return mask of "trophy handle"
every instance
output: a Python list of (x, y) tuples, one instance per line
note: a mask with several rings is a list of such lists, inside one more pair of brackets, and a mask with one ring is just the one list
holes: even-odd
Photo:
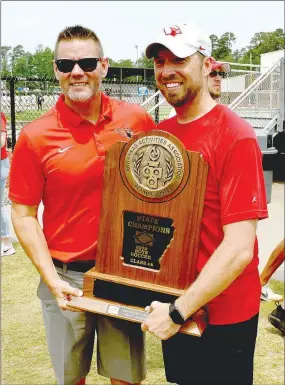
[[(142, 308), (137, 307), (133, 306), (124, 305), (110, 301), (103, 300), (82, 296), (84, 297), (77, 297), (73, 298), (69, 303), (68, 301), (67, 307), (73, 308), (90, 312), (104, 315), (117, 318), (124, 319), (133, 322), (141, 323), (145, 321), (149, 314)], [(183, 333), (200, 337), (205, 329), (207, 325), (208, 319), (206, 311), (203, 309), (199, 309), (192, 317), (183, 324), (179, 330), (179, 333)]]

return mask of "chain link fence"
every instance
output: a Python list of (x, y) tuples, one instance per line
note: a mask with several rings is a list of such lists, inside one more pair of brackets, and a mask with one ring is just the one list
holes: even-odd
[[(245, 65), (244, 69), (239, 69), (240, 64), (231, 63), (231, 71), (226, 78), (221, 80), (221, 94), (220, 103), (228, 106), (248, 88), (261, 74), (260, 70), (253, 71), (252, 69), (248, 69)], [(163, 120), (168, 118), (173, 109), (164, 99), (162, 95), (159, 95), (158, 100), (161, 104), (159, 106), (159, 121)], [(249, 108), (253, 108), (254, 106), (253, 99)], [(152, 106), (145, 105), (146, 109), (149, 110)], [(263, 103), (261, 99), (259, 99), (259, 103)]]
[(222, 79), (221, 88), (221, 92), (222, 92), (220, 100), (221, 104), (229, 105), (249, 87), (262, 73), (259, 71), (255, 71), (235, 70), (232, 65), (231, 71), (225, 79)]
[[(28, 123), (36, 119), (55, 105), (61, 92), (56, 79), (24, 79), (13, 77), (1, 79), (1, 110), (7, 117), (7, 142), (8, 148), (13, 148), (22, 127)], [(124, 100), (130, 103), (142, 104), (148, 98), (154, 94), (156, 90), (154, 81), (144, 81), (139, 79), (136, 81), (125, 79), (121, 79), (105, 79), (102, 84), (101, 88), (104, 93), (117, 100)], [(155, 98), (149, 105), (155, 105)]]
[[(54, 106), (61, 92), (56, 79), (25, 79), (10, 77), (1, 81), (1, 110), (6, 114), (8, 122), (8, 146), (13, 148), (18, 135), (23, 126), (35, 119)], [(168, 118), (172, 108), (164, 99), (160, 93), (151, 98), (157, 92), (152, 69), (143, 70), (145, 76), (134, 76), (133, 69), (124, 69), (128, 77), (122, 77), (123, 70), (119, 68), (113, 68), (116, 72), (112, 78), (103, 79), (102, 91), (113, 98), (131, 103), (143, 104), (144, 108), (151, 113), (152, 117), (157, 123)], [(247, 119), (256, 128), (264, 127), (266, 120), (270, 119), (277, 114), (280, 108), (280, 65), (271, 74), (264, 78), (263, 82), (245, 97), (234, 110), (242, 117)], [(238, 64), (231, 63), (231, 71), (226, 79), (222, 79), (221, 88), (222, 93), (220, 102), (229, 106), (257, 81), (261, 74), (260, 67), (254, 72), (251, 67), (242, 67)]]
[(274, 136), (284, 130), (284, 87), (282, 77), (284, 80), (284, 60), (279, 60), (266, 72), (265, 72), (252, 83), (246, 92), (234, 101), (229, 107), (240, 116), (244, 119), (254, 128), (262, 150), (269, 154), (270, 150), (275, 155), (274, 140)]
[(235, 103), (232, 104), (232, 109), (238, 114), (244, 118), (256, 129), (263, 129), (266, 127), (266, 123), (270, 122), (274, 117), (281, 113), (281, 86), (282, 88), (281, 79), (281, 71), (284, 71), (284, 61), (281, 60), (268, 71), (263, 74), (259, 79), (255, 76), (249, 81), (248, 88), (251, 84), (253, 86), (243, 95), (245, 96)]

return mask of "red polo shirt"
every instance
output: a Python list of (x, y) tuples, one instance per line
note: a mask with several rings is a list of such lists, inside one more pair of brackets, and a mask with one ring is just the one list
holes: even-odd
[[(4, 132), (5, 132), (7, 136), (7, 131), (6, 127), (7, 121), (6, 116), (1, 111), (1, 135), (3, 131)], [(6, 142), (5, 140), (5, 144), (1, 149), (1, 160), (3, 160), (7, 158), (8, 154), (7, 153)]]
[[(262, 163), (262, 157), (255, 133), (250, 125), (226, 107), (218, 104), (204, 116), (192, 122), (180, 125), (177, 121), (176, 116), (159, 124), (157, 128), (174, 134), (185, 145), (186, 149), (201, 153), (209, 166), (198, 254), (197, 269), (199, 273), (222, 241), (224, 236), (223, 226), (235, 222), (254, 219), (260, 219), (268, 217)], [(260, 301), (260, 286), (258, 268), (258, 245), (256, 239), (253, 259), (235, 281), (222, 293), (209, 303), (209, 320), (211, 324), (227, 324), (245, 321), (258, 313)]]
[[(23, 128), (15, 146), (11, 168), (10, 192), (9, 196), (12, 201), (25, 205), (38, 205), (42, 199), (44, 205), (43, 222), (43, 231), (52, 257), (66, 262), (76, 260), (95, 260), (103, 182), (103, 173), (106, 150), (117, 141), (128, 141), (131, 133), (149, 130), (155, 128), (155, 124), (148, 113), (138, 105), (112, 99), (102, 93), (102, 99), (100, 117), (95, 125), (84, 119), (65, 104), (63, 94), (59, 99), (56, 106), (39, 118)], [(114, 200), (119, 198), (114, 190)]]

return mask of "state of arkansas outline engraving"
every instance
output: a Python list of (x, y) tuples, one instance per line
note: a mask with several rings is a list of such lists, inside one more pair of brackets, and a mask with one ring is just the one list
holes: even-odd
[(158, 271), (160, 270), (160, 261), (171, 242), (174, 232), (173, 219), (144, 214), (128, 211), (124, 211), (123, 216), (123, 231), (124, 229), (122, 256), (124, 265), (129, 265), (136, 267)]

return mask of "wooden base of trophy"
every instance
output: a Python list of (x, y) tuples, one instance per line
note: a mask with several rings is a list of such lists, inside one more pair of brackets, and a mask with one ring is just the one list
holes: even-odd
[[(97, 272), (95, 267), (84, 274), (84, 296), (74, 298), (66, 306), (78, 309), (135, 322), (142, 323), (147, 317), (150, 314), (143, 309), (155, 300), (162, 302), (172, 302), (178, 297), (183, 294), (183, 290), (177, 290), (164, 286), (136, 281), (129, 279)], [(200, 309), (180, 328), (179, 332), (182, 333), (197, 336), (201, 336), (207, 325), (207, 315), (204, 309)]]
[[(136, 135), (127, 143), (118, 142), (110, 148), (105, 158), (104, 182), (96, 260), (96, 267), (84, 274), (84, 297), (76, 298), (69, 302), (69, 306), (80, 309), (137, 322), (143, 322), (149, 314), (143, 310), (155, 300), (166, 303), (172, 302), (183, 293), (193, 282), (197, 276), (196, 265), (199, 246), (199, 237), (204, 204), (204, 198), (207, 178), (208, 166), (200, 153), (187, 151), (178, 139), (167, 133), (154, 130)], [(200, 336), (206, 326), (207, 321), (206, 312), (202, 308), (179, 330), (184, 333)]]

